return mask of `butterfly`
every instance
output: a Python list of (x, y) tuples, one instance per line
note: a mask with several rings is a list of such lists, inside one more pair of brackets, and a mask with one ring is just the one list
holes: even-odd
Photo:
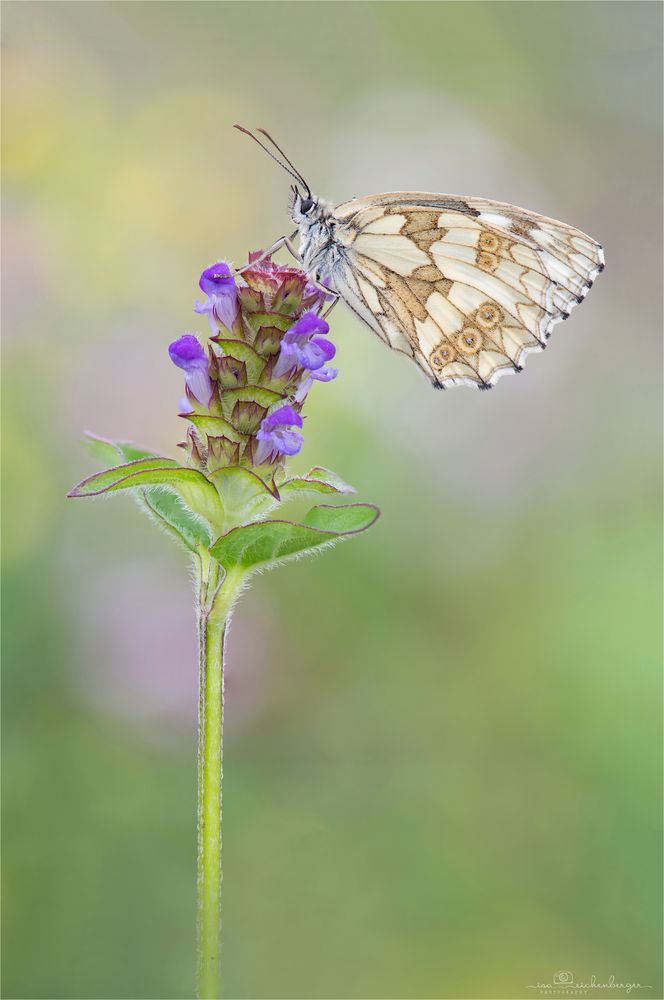
[[(238, 125), (234, 126), (253, 139), (294, 178), (288, 212), (297, 229), (265, 251), (266, 256), (285, 246), (315, 282), (321, 283), (336, 301), (340, 298), (387, 346), (412, 358), (437, 388), (466, 383), (489, 390), (504, 373), (521, 371), (528, 353), (543, 350), (555, 324), (568, 318), (573, 307), (583, 301), (604, 264), (603, 246), (576, 228), (513, 205), (480, 198), (418, 192), (391, 192), (356, 198), (335, 206), (313, 195), (307, 181), (264, 129), (256, 129), (274, 146), (274, 153), (252, 132)], [(299, 234), (299, 248), (292, 243)]]

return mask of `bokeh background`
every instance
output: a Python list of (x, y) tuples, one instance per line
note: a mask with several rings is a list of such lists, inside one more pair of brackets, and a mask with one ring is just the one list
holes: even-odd
[(503, 379), (492, 393), (431, 391), (412, 364), (385, 351), (342, 307), (332, 316), (341, 376), (312, 394), (299, 470), (318, 463), (334, 468), (384, 511), (378, 527), (353, 544), (256, 580), (234, 620), (227, 685), (224, 919), (225, 996), (243, 998), (529, 998), (558, 971), (642, 984), (635, 996), (660, 997), (660, 544), (661, 6), (653, 3), (20, 3), (3, 4), (4, 63), (4, 997), (173, 998), (193, 995), (194, 943), (196, 656), (188, 561), (123, 497), (98, 505), (64, 500), (67, 489), (95, 466), (78, 444), (82, 428), (175, 454), (180, 373), (168, 361), (166, 345), (184, 330), (205, 330), (192, 310), (199, 270), (221, 255), (237, 261), (286, 232), (287, 177), (231, 126), (234, 120), (271, 129), (320, 193), (331, 199), (401, 188), (475, 194), (522, 204), (576, 225), (605, 243), (608, 266), (587, 301), (518, 378)]

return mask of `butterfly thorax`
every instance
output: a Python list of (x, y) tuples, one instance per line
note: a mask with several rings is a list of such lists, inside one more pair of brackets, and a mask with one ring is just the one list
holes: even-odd
[(290, 217), (298, 227), (299, 239), (299, 253), (305, 269), (317, 280), (332, 277), (336, 268), (340, 265), (343, 255), (343, 245), (339, 242), (337, 230), (338, 223), (334, 216), (334, 207), (331, 203), (316, 197), (304, 198), (297, 192), (290, 206)]

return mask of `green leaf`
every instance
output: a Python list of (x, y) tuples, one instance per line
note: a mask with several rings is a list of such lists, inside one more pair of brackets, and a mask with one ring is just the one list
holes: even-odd
[[(157, 486), (177, 491), (192, 512), (207, 520), (213, 529), (218, 531), (223, 522), (223, 507), (216, 489), (201, 473), (194, 469), (179, 467), (172, 460), (154, 459), (140, 460), (99, 473), (87, 478), (77, 485), (68, 495), (75, 498), (92, 496), (129, 489)], [(163, 466), (167, 460), (170, 464)]]
[(167, 458), (165, 459), (154, 452), (137, 446), (131, 442), (117, 441), (116, 446), (125, 460), (129, 462), (145, 458), (160, 458), (161, 461), (171, 462), (172, 460)]
[(135, 498), (139, 506), (143, 509), (161, 525), (193, 552), (197, 552), (200, 547), (209, 548), (212, 538), (210, 530), (207, 524), (187, 507), (182, 502), (176, 494), (169, 491), (154, 489), (145, 489), (135, 493)]
[(111, 464), (117, 461), (122, 456), (117, 445), (113, 442), (93, 434), (90, 432), (85, 432), (82, 442), (87, 451), (100, 462), (104, 464)]
[(364, 530), (374, 522), (379, 515), (378, 508), (373, 505), (365, 504), (351, 504), (342, 506), (324, 505), (315, 506), (307, 513), (302, 523), (308, 526), (327, 531), (345, 534)]
[(332, 471), (317, 466), (304, 476), (292, 478), (280, 484), (279, 489), (281, 495), (284, 500), (298, 496), (319, 495), (351, 494), (355, 492), (354, 488), (345, 482)]
[[(95, 435), (90, 432), (85, 432), (82, 443), (90, 453), (101, 462), (108, 463), (116, 462), (118, 458), (123, 458), (127, 462), (145, 458), (159, 458), (158, 454), (150, 450), (140, 448), (131, 442), (121, 441), (114, 441)], [(164, 458), (163, 463), (169, 463), (170, 459)]]
[[(151, 457), (134, 461), (127, 464), (114, 467), (88, 477), (82, 481), (69, 492), (68, 497), (83, 497), (97, 495), (108, 491), (116, 484), (139, 473), (156, 471), (165, 472), (179, 468), (174, 460)], [(149, 485), (146, 483), (134, 483), (131, 485)]]
[(255, 473), (245, 468), (237, 466), (228, 466), (211, 473), (209, 477), (219, 492), (224, 509), (227, 522), (243, 523), (276, 506), (279, 500), (279, 494), (275, 487), (271, 489), (266, 482)]
[[(183, 500), (176, 492), (160, 487), (136, 489), (133, 496), (139, 507), (170, 534), (192, 551), (196, 552), (202, 546), (208, 549), (212, 539), (211, 530), (204, 520), (184, 504)], [(159, 459), (158, 465), (163, 468), (165, 463), (170, 463), (170, 459), (161, 459), (154, 453), (141, 448), (130, 442), (117, 441), (113, 442), (86, 431), (83, 443), (91, 454), (103, 462), (115, 461), (120, 457), (130, 462), (146, 458)]]
[(306, 476), (307, 479), (316, 479), (324, 481), (330, 485), (335, 486), (338, 491), (342, 493), (352, 493), (356, 492), (354, 487), (345, 482), (342, 478), (332, 471), (323, 467), (313, 467)]
[(226, 570), (240, 568), (244, 571), (253, 571), (277, 564), (295, 556), (313, 552), (365, 530), (373, 524), (379, 515), (378, 507), (368, 504), (355, 504), (340, 507), (320, 506), (312, 508), (302, 524), (285, 521), (266, 521), (238, 527), (217, 539), (210, 551)]

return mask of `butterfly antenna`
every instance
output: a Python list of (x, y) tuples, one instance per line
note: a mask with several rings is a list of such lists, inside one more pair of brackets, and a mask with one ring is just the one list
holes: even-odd
[(264, 135), (275, 148), (287, 163), (299, 177), (307, 192), (307, 197), (311, 198), (311, 191), (308, 184), (302, 175), (282, 149), (265, 129), (261, 128), (257, 128), (256, 131)]
[(234, 124), (234, 127), (251, 138), (281, 167), (292, 177), (306, 188), (307, 193), (307, 197), (311, 197), (311, 192), (309, 186), (304, 179), (292, 165), (289, 160), (285, 157), (288, 166), (281, 160), (262, 142), (248, 129), (238, 124)]

